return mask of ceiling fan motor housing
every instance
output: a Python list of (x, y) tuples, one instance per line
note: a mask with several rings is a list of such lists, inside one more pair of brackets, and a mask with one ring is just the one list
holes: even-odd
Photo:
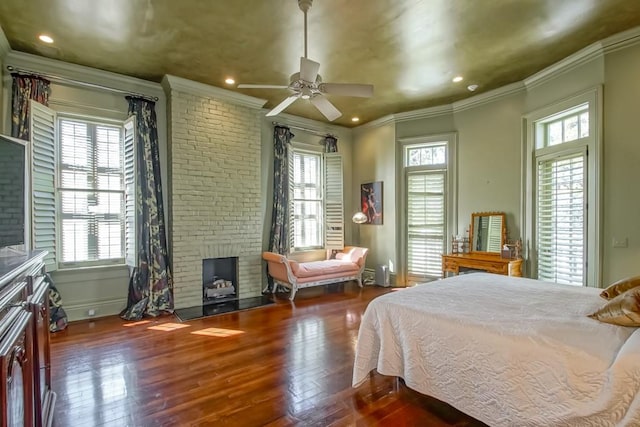
[(306, 12), (311, 8), (313, 1), (314, 0), (298, 0), (298, 4), (300, 9), (304, 12)]

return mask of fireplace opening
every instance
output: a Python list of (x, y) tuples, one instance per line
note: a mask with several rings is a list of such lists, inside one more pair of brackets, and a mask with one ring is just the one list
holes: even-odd
[(238, 299), (239, 295), (238, 284), (238, 257), (227, 257), (225, 258), (217, 258), (203, 259), (203, 304), (220, 303)]

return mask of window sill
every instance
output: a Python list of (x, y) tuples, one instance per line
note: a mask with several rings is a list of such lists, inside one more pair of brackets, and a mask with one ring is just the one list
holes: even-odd
[(84, 266), (62, 267), (58, 267), (57, 272), (65, 273), (84, 272), (99, 271), (122, 270), (129, 267), (125, 264), (111, 264), (107, 265), (100, 265)]

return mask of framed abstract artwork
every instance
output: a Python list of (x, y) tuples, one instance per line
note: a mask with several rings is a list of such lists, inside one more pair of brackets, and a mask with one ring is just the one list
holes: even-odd
[(367, 222), (364, 224), (383, 225), (383, 182), (381, 181), (361, 184), (361, 201), (362, 211), (367, 217)]

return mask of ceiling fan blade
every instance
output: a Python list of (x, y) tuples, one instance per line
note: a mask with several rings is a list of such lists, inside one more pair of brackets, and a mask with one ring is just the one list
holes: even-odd
[(334, 83), (323, 83), (319, 85), (320, 91), (326, 93), (330, 94), (346, 96), (363, 97), (373, 97), (373, 85), (365, 84)]
[(300, 79), (304, 80), (311, 83), (314, 83), (318, 74), (320, 64), (305, 57), (301, 57), (300, 64)]
[(301, 95), (297, 94), (291, 96), (287, 98), (270, 111), (265, 115), (267, 116), (274, 116), (280, 113), (300, 97), (300, 96)]
[(343, 114), (327, 99), (321, 95), (317, 95), (310, 100), (313, 105), (330, 121), (335, 120)]
[(285, 89), (289, 87), (286, 85), (272, 85), (252, 84), (240, 84), (236, 86), (238, 87), (236, 88), (252, 88), (273, 89)]

